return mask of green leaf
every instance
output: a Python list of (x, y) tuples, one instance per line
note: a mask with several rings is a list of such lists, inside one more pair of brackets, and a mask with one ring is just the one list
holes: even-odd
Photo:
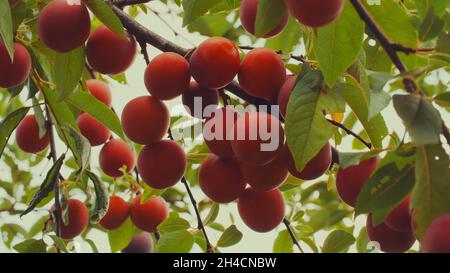
[(73, 93), (79, 82), (81, 78), (85, 65), (85, 50), (84, 46), (83, 46), (66, 53), (56, 53), (56, 57), (54, 67), (55, 81), (58, 94), (58, 101), (62, 101)]
[(347, 70), (357, 58), (362, 48), (364, 33), (364, 24), (360, 19), (358, 15), (350, 3), (346, 1), (343, 13), (337, 21), (325, 27), (318, 29), (318, 34), (314, 41), (314, 48), (318, 58), (320, 68), (324, 75), (325, 80), (328, 86), (332, 87), (339, 78), (341, 74)]
[(65, 125), (69, 125), (74, 128), (78, 128), (75, 118), (73, 114), (70, 110), (68, 106), (65, 102), (57, 102), (57, 92), (54, 90), (44, 88), (42, 91), (45, 97), (46, 102), (49, 107), (53, 117), (57, 124), (57, 125), (61, 127)]
[(450, 182), (449, 156), (440, 144), (434, 145), (425, 145), (417, 147), (416, 156), (416, 184), (414, 188), (411, 200), (411, 206), (414, 210), (414, 219), (417, 226), (416, 234), (418, 238), (422, 238), (426, 229), (432, 220), (446, 213), (450, 212)]
[(27, 209), (20, 214), (21, 217), (27, 214), (33, 210), (39, 203), (42, 200), (48, 196), (50, 192), (52, 192), (56, 183), (58, 182), (59, 178), (59, 173), (62, 166), (65, 158), (65, 154), (62, 154), (49, 171), (44, 181), (41, 185), (39, 189), (34, 195)]
[(86, 171), (86, 173), (89, 178), (93, 183), (94, 184), (95, 198), (95, 205), (94, 209), (91, 213), (90, 221), (94, 224), (98, 223), (106, 214), (108, 210), (109, 204), (109, 199), (108, 192), (106, 187), (100, 180), (97, 175), (89, 171)]
[(27, 235), (28, 238), (32, 238), (43, 230), (46, 223), (49, 219), (49, 217), (50, 216), (46, 215), (38, 219), (31, 227)]
[(185, 230), (180, 230), (178, 231), (165, 233), (161, 235), (161, 237), (157, 243), (156, 248), (156, 252), (161, 253), (188, 253), (192, 249), (194, 242), (194, 236), (189, 232)]
[(243, 236), (243, 234), (239, 231), (235, 225), (232, 225), (226, 229), (221, 236), (218, 241), (217, 244), (218, 247), (229, 247), (234, 245), (240, 242)]
[(280, 232), (279, 233), (274, 242), (273, 248), (273, 252), (276, 253), (293, 253), (293, 242), (288, 231), (284, 230)]
[(356, 248), (359, 254), (360, 253), (369, 253), (374, 249), (370, 249), (369, 246), (370, 239), (368, 237), (366, 227), (363, 227), (360, 232), (357, 238), (356, 239)]
[(125, 136), (119, 119), (115, 113), (107, 106), (98, 100), (92, 95), (88, 92), (86, 92), (79, 90), (65, 100), (72, 105), (87, 113), (103, 124), (120, 137), (120, 138), (125, 139)]
[(370, 94), (351, 76), (346, 76), (345, 78), (346, 82), (342, 84), (342, 91), (344, 95), (345, 99), (362, 124), (368, 135), (372, 144), (376, 148), (382, 148), (382, 141), (388, 134), (388, 130), (384, 120), (381, 114), (375, 115), (369, 122)]
[(343, 152), (339, 152), (339, 166), (344, 169), (353, 166), (357, 165), (362, 161), (369, 159), (383, 152), (383, 150), (370, 150), (372, 151), (364, 152), (351, 152), (347, 153)]
[(212, 223), (216, 220), (219, 213), (220, 207), (220, 205), (216, 203), (214, 203), (211, 208), (208, 214), (203, 221), (204, 225), (206, 226)]
[(395, 109), (400, 117), (403, 121), (408, 132), (416, 145), (436, 144), (440, 142), (440, 135), (443, 129), (442, 122), (439, 112), (433, 107), (431, 103), (418, 96), (412, 95), (394, 95), (393, 100)]
[(66, 243), (59, 237), (55, 235), (49, 235), (50, 237), (58, 248), (63, 252), (65, 252), (67, 253), (68, 251)]
[(189, 24), (201, 16), (205, 14), (212, 8), (217, 5), (220, 1), (221, 0), (184, 0), (182, 3), (184, 11), (183, 22), (183, 26), (185, 26)]
[(45, 253), (46, 251), (47, 246), (43, 240), (30, 239), (22, 242), (18, 244), (13, 247), (17, 252), (22, 253)]
[(323, 111), (330, 109), (330, 101), (322, 91), (322, 76), (319, 71), (313, 71), (308, 73), (298, 81), (289, 100), (285, 124), (287, 143), (293, 155), (298, 170), (303, 170), (304, 166), (321, 150), (333, 135), (333, 128), (326, 120)]
[(24, 229), (24, 228), (16, 224), (3, 224), (3, 225), (0, 229), (0, 231), (3, 236), (3, 241), (8, 248), (10, 248), (12, 242), (15, 237), (19, 234), (23, 236), (24, 237), (26, 237), (27, 233)]
[(162, 223), (158, 226), (158, 230), (162, 232), (163, 233), (168, 232), (172, 232), (182, 230), (186, 230), (190, 228), (190, 223), (186, 220), (182, 218), (180, 218), (177, 214), (173, 213), (172, 213), (169, 218), (168, 218)]
[(91, 146), (89, 140), (85, 137), (78, 131), (71, 126), (67, 125), (60, 128), (65, 131), (66, 135), (71, 137), (73, 147), (72, 151), (76, 151), (73, 153), (79, 168), (79, 172), (80, 174), (88, 167), (90, 159), (91, 153)]
[(29, 107), (25, 107), (17, 110), (9, 114), (0, 124), (0, 159), (2, 155), (5, 147), (12, 133), (27, 114), (30, 109)]
[(450, 92), (445, 92), (438, 95), (433, 99), (436, 103), (437, 104), (443, 107), (450, 107)]
[(274, 0), (258, 0), (257, 14), (255, 24), (255, 37), (262, 37), (270, 32), (275, 29), (286, 14), (286, 7), (284, 1)]
[(416, 48), (418, 44), (418, 34), (417, 30), (410, 15), (409, 16), (406, 9), (402, 4), (397, 1), (383, 1), (383, 3), (379, 5), (369, 5), (366, 0), (362, 2), (366, 7), (373, 18), (381, 28), (386, 35), (392, 40), (412, 48)]
[(109, 5), (102, 0), (83, 0), (83, 2), (100, 21), (111, 30), (121, 38), (126, 39), (124, 29), (121, 21), (113, 11)]
[(284, 30), (281, 33), (274, 37), (269, 39), (265, 41), (265, 47), (270, 48), (276, 51), (280, 50), (284, 53), (288, 53), (292, 52), (294, 48), (298, 43), (302, 35), (302, 30), (299, 24), (296, 20), (291, 17), (289, 17), (288, 23)]
[(415, 182), (414, 165), (407, 165), (402, 169), (398, 169), (395, 163), (391, 163), (378, 169), (364, 185), (358, 197), (356, 204), (356, 210), (358, 214), (363, 213), (369, 213), (381, 210), (391, 210), (405, 199), (406, 196), (410, 193), (414, 186)]
[(13, 42), (14, 44), (13, 21), (12, 19), (10, 5), (8, 0), (0, 0), (0, 35), (4, 42), (7, 50), (10, 56), (12, 63), (14, 56), (14, 51)]
[(336, 230), (332, 232), (331, 232), (325, 240), (322, 250), (323, 253), (340, 253), (344, 252), (356, 241), (353, 235), (345, 231), (341, 230)]
[(133, 224), (130, 219), (129, 217), (119, 228), (111, 231), (108, 231), (108, 237), (109, 243), (111, 250), (112, 254), (122, 250), (123, 249), (128, 246), (132, 239), (135, 234), (135, 229)]

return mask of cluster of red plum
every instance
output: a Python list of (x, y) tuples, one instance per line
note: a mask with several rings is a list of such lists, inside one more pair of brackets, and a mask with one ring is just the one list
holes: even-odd
[[(130, 172), (137, 166), (140, 177), (152, 188), (165, 189), (173, 186), (182, 179), (187, 165), (187, 157), (182, 147), (172, 140), (163, 140), (169, 131), (170, 115), (164, 101), (182, 96), (182, 102), (193, 116), (205, 121), (203, 135), (206, 143), (212, 153), (202, 162), (199, 172), (200, 188), (210, 199), (218, 203), (229, 203), (237, 200), (238, 211), (243, 221), (256, 232), (269, 232), (281, 223), (285, 214), (285, 205), (282, 193), (277, 189), (290, 175), (305, 180), (313, 180), (323, 175), (332, 164), (332, 152), (330, 144), (326, 144), (316, 156), (301, 171), (297, 170), (291, 153), (284, 141), (284, 129), (278, 117), (262, 112), (239, 113), (231, 107), (219, 107), (218, 98), (219, 90), (231, 83), (236, 75), (243, 90), (250, 95), (279, 105), (281, 115), (285, 115), (288, 102), (296, 81), (296, 76), (287, 76), (284, 62), (276, 52), (265, 48), (252, 49), (241, 61), (239, 49), (230, 41), (221, 37), (213, 37), (202, 42), (188, 59), (175, 53), (163, 53), (153, 59), (145, 70), (144, 81), (150, 95), (136, 98), (129, 102), (123, 110), (121, 120), (125, 134), (133, 142), (143, 146), (136, 161), (133, 150), (124, 140), (112, 139), (109, 129), (89, 114), (81, 112), (77, 119), (79, 130), (94, 146), (103, 145), (99, 158), (99, 165), (105, 174), (115, 178), (123, 175), (122, 168)], [(54, 0), (43, 9), (38, 18), (38, 32), (40, 38), (48, 48), (60, 52), (68, 52), (86, 44), (87, 61), (94, 70), (104, 74), (116, 74), (124, 72), (132, 63), (136, 53), (136, 39), (126, 33), (124, 40), (105, 26), (101, 26), (91, 33), (89, 13), (84, 5), (70, 5), (64, 0)], [(148, 252), (152, 249), (148, 232), (155, 232), (157, 228), (168, 216), (168, 206), (162, 197), (153, 197), (141, 203), (140, 194), (129, 203), (115, 195), (110, 197), (109, 209), (99, 224), (106, 230), (112, 230), (121, 226), (128, 217), (143, 233), (134, 238), (125, 252)], [(371, 214), (367, 219), (367, 231), (370, 239), (379, 242), (382, 250), (388, 252), (403, 252), (409, 249), (416, 240), (413, 233), (408, 197), (378, 226), (373, 226)], [(289, 12), (305, 26), (320, 27), (329, 24), (339, 16), (344, 4), (344, 0), (284, 0)], [(378, 158), (372, 158), (337, 172), (336, 186), (341, 199), (350, 206), (354, 206), (363, 185), (377, 167)], [(0, 43), (0, 87), (11, 88), (22, 84), (28, 77), (31, 70), (31, 59), (27, 49), (18, 43), (14, 44), (14, 62), (10, 61), (5, 45)], [(49, 135), (40, 136), (38, 123), (34, 114), (25, 117), (16, 129), (16, 143), (24, 152), (35, 153), (43, 151), (49, 144)], [(450, 215), (444, 215), (430, 225), (422, 242), (424, 252), (450, 252)], [(89, 211), (83, 202), (71, 198), (68, 202), (68, 224), (61, 223), (61, 238), (72, 239), (82, 233), (89, 223)], [(241, 8), (241, 22), (247, 31), (254, 34), (258, 0), (243, 0)], [(85, 82), (88, 91), (107, 106), (111, 107), (111, 92), (105, 83), (96, 79)], [(266, 37), (275, 35), (284, 29), (288, 16), (287, 12), (280, 22)], [(194, 111), (194, 101), (199, 98), (202, 102), (201, 111)], [(212, 106), (214, 110), (206, 116), (203, 110)], [(263, 135), (260, 128), (265, 128), (271, 139)], [(264, 145), (270, 143), (271, 149), (262, 149)]]

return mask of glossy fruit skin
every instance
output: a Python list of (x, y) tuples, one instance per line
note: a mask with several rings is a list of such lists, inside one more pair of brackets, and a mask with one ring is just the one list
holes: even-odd
[(86, 51), (86, 56), (89, 63), (93, 69), (103, 74), (120, 74), (130, 67), (134, 60), (136, 53), (136, 42), (134, 37), (130, 35), (127, 35), (128, 39), (124, 40), (106, 27), (102, 25), (95, 30), (90, 36), (87, 42)]
[(189, 63), (185, 58), (178, 54), (170, 52), (166, 52), (155, 57), (148, 65), (145, 71), (144, 78), (145, 85), (149, 93), (155, 98), (162, 100), (170, 100), (175, 98), (182, 94), (183, 91), (187, 89), (191, 77)]
[(265, 165), (273, 160), (282, 152), (284, 144), (284, 131), (278, 119), (271, 115), (263, 112), (247, 112), (236, 121), (233, 127), (233, 131), (234, 137), (231, 143), (233, 151), (238, 160), (247, 164), (260, 165)]
[(250, 95), (271, 101), (276, 99), (279, 91), (286, 79), (286, 70), (283, 61), (279, 55), (271, 49), (263, 48), (258, 48), (249, 51), (242, 62), (238, 75), (239, 82), (242, 88)]
[(146, 183), (153, 188), (158, 189), (165, 189), (175, 185), (176, 183), (180, 181), (183, 176), (186, 169), (187, 159), (185, 152), (175, 141), (164, 140), (148, 145), (144, 146), (139, 155), (137, 167), (141, 176)]
[(231, 82), (239, 71), (240, 61), (240, 56), (238, 48), (228, 39), (221, 37), (213, 37), (207, 39), (199, 45), (190, 58), (191, 73), (193, 77), (201, 86), (212, 89), (219, 89), (224, 87)]
[[(240, 7), (240, 20), (243, 27), (246, 31), (255, 36), (255, 26), (257, 14), (257, 10), (259, 2), (259, 0), (243, 0)], [(272, 30), (263, 36), (265, 38), (270, 38), (278, 34), (283, 31), (287, 24), (289, 15), (287, 9), (285, 13), (281, 19), (278, 25)]]
[(339, 169), (336, 178), (336, 185), (338, 193), (343, 201), (350, 206), (354, 207), (358, 196), (364, 184), (370, 177), (375, 170), (378, 164), (379, 160), (377, 157), (375, 157), (361, 162), (357, 165), (351, 166), (345, 169)]
[(89, 223), (89, 212), (87, 208), (84, 203), (76, 199), (68, 199), (68, 220), (67, 225), (63, 224), (61, 217), (59, 217), (60, 221), (61, 238), (66, 240), (70, 240), (74, 238), (83, 233)]
[[(213, 89), (205, 88), (201, 86), (195, 81), (191, 81), (187, 89), (183, 92), (182, 97), (182, 102), (187, 112), (192, 116), (199, 119), (204, 119), (210, 116), (209, 111), (213, 111), (217, 108), (219, 103), (218, 98), (219, 94), (217, 89)], [(197, 109), (194, 107), (200, 107)]]
[(205, 142), (210, 150), (215, 154), (222, 157), (230, 157), (235, 156), (231, 145), (231, 141), (233, 137), (233, 128), (234, 124), (239, 117), (239, 113), (231, 107), (224, 107), (214, 111), (211, 115), (211, 117), (207, 119), (205, 125), (203, 129), (203, 135)]
[(152, 197), (144, 203), (140, 205), (141, 196), (137, 196), (131, 204), (130, 209), (130, 215), (131, 219), (135, 226), (139, 228), (144, 231), (151, 232), (155, 232), (159, 224), (161, 224), (164, 220), (168, 218), (169, 211), (168, 206), (166, 202), (162, 197), (158, 196)]
[(95, 79), (91, 79), (86, 81), (86, 86), (89, 92), (100, 101), (102, 102), (109, 107), (111, 106), (112, 102), (112, 96), (111, 91), (109, 87), (105, 82)]
[(304, 180), (313, 180), (318, 178), (324, 174), (329, 168), (331, 164), (332, 160), (332, 154), (331, 147), (329, 143), (327, 143), (312, 160), (308, 162), (302, 171), (300, 172), (296, 169), (295, 162), (291, 153), (287, 145), (285, 145), (284, 152), (285, 162), (287, 167), (289, 171), (294, 177)]
[(47, 132), (43, 138), (39, 138), (39, 126), (36, 119), (35, 115), (27, 115), (19, 124), (16, 129), (16, 143), (21, 150), (28, 153), (37, 153), (41, 152), (47, 148), (50, 142), (49, 137)]
[(143, 96), (132, 100), (127, 104), (123, 110), (121, 119), (124, 131), (128, 138), (136, 143), (143, 144), (151, 144), (159, 141), (168, 133), (170, 115), (168, 110), (164, 103), (150, 96)]
[(134, 236), (130, 242), (127, 247), (126, 247), (120, 252), (125, 253), (152, 253), (153, 251), (153, 243), (150, 234), (146, 232), (143, 232), (139, 234)]
[(135, 158), (134, 153), (127, 143), (122, 140), (118, 139), (112, 139), (103, 146), (100, 152), (99, 159), (99, 164), (104, 173), (111, 177), (120, 177), (124, 174), (119, 170), (124, 166), (126, 166), (128, 171), (129, 172), (133, 170), (135, 166)]
[(339, 17), (342, 12), (344, 5), (344, 0), (313, 0), (315, 1), (307, 0), (285, 0), (285, 3), (292, 16), (296, 18), (299, 22), (307, 26), (315, 28), (321, 27), (327, 25), (331, 23)]
[(401, 253), (405, 252), (410, 249), (416, 240), (415, 235), (411, 232), (400, 232), (390, 229), (386, 224), (382, 223), (377, 226), (373, 226), (372, 217), (370, 214), (367, 218), (367, 222), (366, 225), (368, 237), (372, 241), (378, 242), (382, 251), (389, 253)]
[(112, 195), (109, 200), (109, 205), (108, 210), (106, 214), (99, 223), (102, 227), (108, 230), (113, 230), (118, 228), (125, 222), (129, 215), (129, 204), (121, 197), (116, 195)]
[(403, 201), (401, 202), (399, 206), (394, 209), (388, 216), (385, 220), (385, 224), (390, 228), (396, 231), (403, 232), (412, 232), (412, 228), (411, 223), (412, 223), (412, 219), (409, 207), (410, 201), (410, 197), (408, 197)]
[(98, 146), (105, 143), (110, 137), (111, 133), (109, 129), (104, 125), (100, 122), (95, 119), (90, 115), (86, 113), (81, 113), (77, 119), (77, 124), (83, 136), (87, 138), (92, 146)]
[(450, 253), (450, 214), (445, 214), (435, 219), (434, 219), (428, 227), (425, 233), (422, 244), (423, 252), (426, 253)]
[(257, 166), (252, 164), (241, 163), (241, 171), (245, 181), (254, 189), (257, 191), (268, 191), (272, 190), (276, 188), (280, 185), (287, 179), (288, 175), (288, 170), (286, 166), (283, 154), (280, 154), (272, 161), (266, 165), (261, 166)]
[(39, 15), (38, 19), (37, 28), (40, 38), (48, 48), (58, 52), (68, 52), (81, 46), (85, 43), (89, 36), (91, 24), (88, 9), (82, 4), (76, 4), (72, 1), (64, 0), (54, 0), (44, 7)]
[(298, 77), (294, 76), (291, 75), (287, 77), (278, 94), (277, 102), (279, 106), (279, 110), (282, 117), (285, 118), (286, 116), (289, 99), (295, 85), (297, 78)]
[(285, 215), (285, 206), (284, 199), (281, 192), (277, 189), (260, 193), (251, 187), (246, 189), (244, 193), (238, 199), (237, 203), (239, 215), (246, 225), (253, 230), (261, 233), (268, 232), (274, 229), (282, 222)]
[(202, 190), (210, 199), (218, 203), (229, 203), (235, 200), (244, 192), (246, 184), (242, 175), (238, 161), (234, 158), (221, 158), (211, 153), (201, 164), (199, 172), (199, 183)]
[(8, 52), (4, 42), (0, 40), (0, 88), (13, 88), (18, 86), (25, 82), (29, 76), (31, 69), (31, 58), (29, 53), (25, 47), (20, 44), (16, 43), (13, 44), (14, 50), (14, 57), (12, 63)]

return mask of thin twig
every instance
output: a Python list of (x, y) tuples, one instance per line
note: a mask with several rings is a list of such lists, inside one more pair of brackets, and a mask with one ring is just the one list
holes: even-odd
[[(404, 46), (398, 43), (392, 42), (389, 39), (383, 32), (376, 22), (364, 6), (359, 0), (350, 0), (355, 9), (358, 13), (360, 17), (365, 23), (375, 37), (379, 42), (384, 49), (391, 60), (396, 67), (401, 73), (405, 74), (407, 71), (406, 67), (401, 60), (397, 52), (402, 52), (407, 54), (414, 53), (422, 51), (431, 51), (431, 49), (412, 49)], [(411, 94), (418, 94), (422, 96), (424, 95), (422, 91), (418, 88), (414, 78), (408, 76), (403, 77), (403, 81), (406, 91)], [(449, 130), (445, 125), (444, 121), (442, 121), (443, 125), (443, 134), (446, 139), (448, 144), (450, 145), (450, 134)]]
[(289, 220), (286, 218), (284, 218), (283, 221), (284, 225), (285, 225), (288, 232), (293, 242), (293, 244), (295, 244), (301, 253), (305, 253), (304, 252), (297, 239), (294, 233), (291, 228)]
[(360, 136), (344, 125), (336, 121), (331, 119), (327, 119), (328, 122), (335, 126), (344, 130), (347, 134), (351, 135), (361, 142), (362, 143), (368, 148), (371, 149), (372, 147), (372, 145), (365, 140)]
[[(60, 221), (59, 217), (61, 217), (62, 216), (61, 211), (61, 207), (59, 197), (59, 180), (60, 178), (58, 177), (56, 182), (54, 186), (54, 203), (55, 211), (54, 215), (56, 219), (55, 220), (55, 230), (56, 236), (60, 237), (61, 233)], [(53, 131), (53, 123), (51, 119), (51, 115), (48, 107), (46, 104), (45, 110), (46, 108), (47, 122), (46, 121), (47, 128), (47, 132), (49, 137), (50, 143), (50, 154), (52, 159), (54, 163), (57, 161), (57, 157), (55, 141)]]

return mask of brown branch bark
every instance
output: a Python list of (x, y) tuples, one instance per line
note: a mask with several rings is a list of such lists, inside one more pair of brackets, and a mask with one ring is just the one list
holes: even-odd
[(305, 253), (304, 252), (297, 239), (294, 232), (293, 231), (291, 227), (290, 222), (288, 219), (284, 218), (283, 221), (284, 224), (292, 240), (293, 244), (297, 246), (297, 247), (301, 253)]
[[(384, 33), (373, 18), (368, 11), (361, 2), (360, 0), (350, 0), (353, 6), (361, 18), (365, 23), (375, 37), (380, 43), (393, 63), (400, 72), (403, 73), (407, 72), (407, 69), (399, 57), (398, 52), (402, 52), (407, 54), (414, 53), (421, 51), (431, 51), (431, 49), (412, 49), (404, 46), (398, 43), (392, 42)], [(416, 83), (414, 79), (410, 77), (403, 77), (403, 81), (406, 91), (411, 94), (418, 94), (423, 96), (423, 92), (418, 88)], [(444, 121), (442, 121), (443, 125), (443, 134), (447, 142), (450, 146), (450, 134), (449, 130)]]

